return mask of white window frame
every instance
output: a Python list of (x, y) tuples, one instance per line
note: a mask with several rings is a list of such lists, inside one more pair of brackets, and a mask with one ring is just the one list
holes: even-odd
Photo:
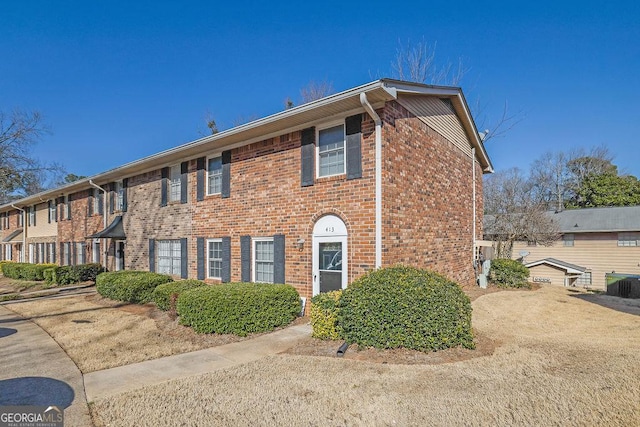
[[(55, 200), (53, 200), (49, 208), (48, 209), (48, 214), (49, 220), (51, 223), (56, 222), (57, 205)], [(35, 212), (35, 208), (34, 206), (34, 210)]]
[[(214, 279), (222, 279), (222, 266), (223, 262), (222, 249), (222, 239), (207, 239), (206, 258), (207, 278)], [(211, 255), (212, 248), (210, 246), (214, 244), (220, 244), (220, 258), (212, 258)], [(212, 263), (219, 263), (219, 267), (220, 273), (219, 275), (212, 275)]]
[(84, 251), (82, 250), (87, 248), (86, 247), (84, 242), (76, 242), (75, 253), (76, 251), (75, 264), (73, 265), (80, 265), (85, 263), (86, 250)]
[(181, 165), (177, 164), (170, 167), (169, 175), (168, 180), (168, 187), (167, 192), (168, 196), (168, 200), (170, 203), (181, 202), (181, 189), (182, 185), (181, 181), (182, 177), (181, 170)]
[[(206, 161), (206, 195), (212, 195), (221, 194), (222, 190), (222, 181), (223, 177), (222, 168), (223, 170), (222, 163), (222, 155), (215, 155), (207, 158)], [(219, 171), (216, 170), (214, 175), (210, 169), (210, 162), (216, 159), (220, 159), (220, 167)], [(220, 183), (219, 189), (212, 189), (210, 185), (210, 181), (213, 176), (217, 177)]]
[(25, 211), (19, 211), (18, 214), (18, 227), (24, 227), (24, 217), (26, 213)]
[[(181, 251), (181, 243), (180, 239), (165, 239), (161, 240), (156, 240), (156, 272), (159, 273), (175, 276), (181, 276), (181, 261), (183, 255)], [(168, 268), (165, 267), (161, 261), (168, 260)], [(178, 256), (175, 255), (176, 247), (177, 249)], [(168, 248), (163, 248), (164, 245), (168, 245)], [(177, 263), (177, 273), (176, 270), (176, 261)]]
[(92, 192), (93, 197), (92, 204), (93, 202), (92, 210), (92, 214), (95, 215), (100, 215), (99, 209), (100, 203), (99, 197), (104, 197), (104, 193), (96, 188), (93, 188), (93, 194)]
[(11, 261), (12, 259), (12, 244), (8, 243), (10, 244), (5, 244), (5, 260), (7, 260)]
[[(342, 175), (346, 174), (346, 165), (347, 161), (346, 156), (347, 156), (346, 149), (346, 125), (344, 120), (340, 120), (324, 124), (322, 127), (317, 127), (316, 132), (316, 151), (315, 155), (316, 163), (316, 178), (322, 178)], [(320, 138), (320, 132), (340, 126), (341, 126), (343, 131), (343, 143), (342, 147), (343, 157), (343, 167), (342, 171), (334, 174), (321, 175)], [(339, 151), (341, 148), (337, 148), (329, 151), (332, 152)]]
[(115, 182), (114, 207), (114, 211), (119, 212), (123, 211), (124, 193), (124, 188), (123, 181), (121, 180)]
[(34, 225), (36, 218), (36, 205), (33, 205), (29, 211), (29, 222), (28, 220), (29, 226), (34, 226)]
[[(274, 283), (274, 270), (275, 264), (274, 260), (275, 256), (275, 248), (274, 241), (273, 237), (261, 237), (257, 238), (252, 238), (252, 282), (261, 283)], [(257, 249), (258, 243), (263, 243), (265, 242), (270, 242), (272, 249), (272, 257), (271, 261), (259, 260), (257, 258)], [(258, 266), (259, 262), (264, 264), (271, 263), (271, 281), (261, 280), (257, 280)]]
[(575, 235), (572, 233), (566, 233), (568, 234), (564, 234), (562, 238), (564, 247), (573, 247), (575, 244)]
[(45, 249), (45, 244), (43, 243), (38, 243), (36, 249), (37, 247), (37, 259), (39, 263), (44, 263), (48, 260), (46, 260)]
[(581, 285), (585, 287), (593, 285), (592, 284), (592, 279), (593, 279), (591, 271), (585, 271), (582, 275), (577, 278), (575, 282), (575, 285)]
[(68, 220), (70, 219), (68, 214), (69, 210), (69, 206), (70, 200), (69, 201), (70, 195), (68, 194), (64, 196), (64, 203), (62, 211), (62, 217), (63, 215), (64, 219)]
[(35, 263), (35, 250), (36, 252), (35, 244), (33, 243), (29, 243), (28, 246), (28, 262), (31, 263)]
[(54, 264), (57, 262), (56, 255), (55, 251), (56, 243), (48, 243), (47, 246), (48, 256), (49, 262)]
[(100, 239), (96, 238), (92, 240), (92, 261), (93, 263), (100, 264)]
[(70, 243), (66, 242), (65, 241), (62, 245), (62, 252), (61, 257), (62, 255), (61, 261), (61, 265), (65, 266), (69, 265), (70, 258), (70, 254), (69, 253), (71, 249), (70, 247)]
[(622, 247), (635, 247), (640, 246), (639, 242), (640, 238), (640, 233), (636, 232), (618, 232), (618, 239), (617, 246)]

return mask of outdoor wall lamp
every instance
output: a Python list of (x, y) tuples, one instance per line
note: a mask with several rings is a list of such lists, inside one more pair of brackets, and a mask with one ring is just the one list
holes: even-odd
[(300, 239), (295, 242), (295, 246), (297, 247), (299, 251), (302, 251), (304, 247), (305, 239)]

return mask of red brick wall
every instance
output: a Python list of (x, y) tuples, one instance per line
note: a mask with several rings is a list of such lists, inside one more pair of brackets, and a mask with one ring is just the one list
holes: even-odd
[[(71, 243), (86, 242), (86, 253), (85, 262), (91, 262), (92, 258), (92, 239), (87, 239), (86, 237), (98, 232), (104, 228), (103, 223), (103, 215), (96, 213), (88, 217), (88, 207), (89, 195), (92, 190), (86, 190), (71, 195), (69, 202), (71, 206), (71, 219), (67, 219), (67, 207), (65, 203), (58, 204), (58, 244), (56, 250), (56, 257), (59, 264), (63, 264), (62, 260), (63, 254), (60, 248), (60, 243), (73, 242)], [(104, 247), (100, 250), (104, 253)], [(110, 264), (107, 268), (113, 268)]]
[[(382, 113), (384, 134), (383, 141), (383, 265), (390, 265), (399, 263), (432, 269), (462, 284), (475, 284), (472, 260), (473, 237), (472, 232), (472, 172), (471, 159), (460, 150), (397, 103), (391, 101)], [(478, 200), (481, 200), (481, 168), (476, 164)], [(481, 224), (482, 203), (476, 206), (480, 214), (476, 224)]]
[[(3, 225), (2, 236), (2, 240), (8, 236), (19, 228), (24, 228), (18, 226), (18, 217), (21, 212), (17, 210), (14, 210), (7, 212), (8, 220), (8, 227), (4, 227), (4, 222)], [(12, 248), (12, 254), (11, 261), (20, 261), (20, 254), (22, 250), (22, 239), (18, 242), (14, 242), (10, 243)], [(0, 248), (3, 252), (2, 257), (3, 261), (5, 258), (5, 245), (10, 244), (8, 243), (3, 243)], [(25, 261), (29, 261), (26, 258)]]

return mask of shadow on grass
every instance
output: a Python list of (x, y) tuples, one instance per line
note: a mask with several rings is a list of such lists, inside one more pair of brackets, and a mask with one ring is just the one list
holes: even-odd
[(0, 327), (0, 338), (3, 338), (14, 334), (18, 331), (16, 329), (10, 328), (4, 328)]
[(570, 295), (571, 297), (580, 299), (603, 307), (630, 314), (640, 316), (640, 299), (623, 298), (604, 294), (591, 294), (578, 293)]
[[(49, 318), (71, 314), (86, 312), (102, 310), (107, 310), (120, 307), (120, 305), (110, 307), (100, 307), (85, 309), (68, 311), (48, 314), (39, 315), (22, 317), (14, 317), (6, 319), (0, 319), (0, 323), (9, 323), (21, 321), (26, 320), (30, 320), (42, 318)], [(127, 305), (126, 303), (121, 305)]]
[(62, 408), (68, 408), (74, 400), (75, 394), (72, 388), (65, 382), (55, 379), (47, 377), (20, 377), (4, 380), (0, 380), (0, 405), (31, 405), (46, 406), (53, 405)]

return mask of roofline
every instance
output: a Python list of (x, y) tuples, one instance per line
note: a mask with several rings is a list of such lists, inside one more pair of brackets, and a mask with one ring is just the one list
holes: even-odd
[(540, 260), (525, 264), (525, 267), (529, 268), (534, 267), (538, 265), (544, 264), (548, 264), (562, 269), (569, 273), (578, 273), (583, 274), (587, 269), (580, 266), (575, 266), (577, 267), (584, 268), (584, 270), (581, 270), (564, 265), (551, 261), (547, 259)]
[[(13, 204), (25, 206), (47, 202), (63, 195), (92, 188), (90, 181), (104, 183), (158, 169), (154, 166), (146, 170), (139, 167), (157, 160), (169, 159), (174, 155), (191, 150), (195, 150), (210, 143), (223, 140), (275, 122), (323, 107), (353, 97), (358, 97), (362, 93), (382, 91), (387, 101), (397, 99), (398, 93), (415, 94), (450, 97), (457, 98), (462, 109), (462, 120), (473, 146), (480, 149), (479, 153), (486, 172), (493, 172), (493, 167), (478, 133), (461, 88), (457, 87), (429, 85), (384, 78), (288, 109), (218, 133), (194, 140), (143, 158), (136, 160), (98, 174), (64, 185), (13, 201), (0, 206), (0, 211), (6, 211)], [(233, 141), (220, 147), (234, 148), (239, 145)], [(254, 142), (252, 137), (244, 141), (240, 145), (246, 145)], [(303, 125), (302, 126), (283, 127), (283, 129), (302, 129)], [(186, 156), (183, 161), (189, 160), (198, 156)]]

